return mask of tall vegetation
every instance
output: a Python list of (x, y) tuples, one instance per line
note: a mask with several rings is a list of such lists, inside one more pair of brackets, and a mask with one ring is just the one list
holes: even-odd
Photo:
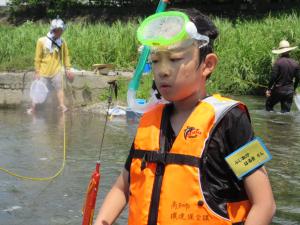
[[(209, 88), (213, 91), (222, 91), (227, 93), (242, 94), (258, 93), (260, 89), (267, 84), (269, 77), (272, 61), (275, 59), (271, 52), (272, 48), (277, 47), (280, 40), (285, 38), (293, 45), (299, 46), (300, 42), (300, 18), (297, 12), (274, 17), (270, 15), (263, 19), (259, 20), (238, 20), (234, 22), (225, 19), (215, 18), (215, 22), (220, 31), (220, 35), (216, 43), (215, 50), (219, 57), (219, 64), (217, 69), (209, 80)], [(112, 63), (121, 69), (128, 69), (133, 70), (137, 60), (138, 52), (137, 54), (138, 43), (135, 37), (137, 22), (116, 22), (110, 25), (102, 23), (93, 24), (74, 23), (70, 23), (64, 35), (69, 47), (73, 66), (82, 69), (91, 69), (91, 65), (95, 63)], [(37, 38), (47, 33), (49, 24), (27, 22), (18, 27), (6, 25), (0, 25), (0, 70), (16, 70), (33, 68), (33, 62), (35, 45)], [(300, 61), (300, 50), (295, 50), (292, 54), (293, 57)]]
[[(135, 37), (135, 33), (137, 25), (133, 22), (124, 23), (116, 22), (112, 25), (104, 24), (95, 24), (95, 25), (79, 23), (72, 23), (67, 25), (67, 29), (63, 36), (69, 47), (73, 64), (76, 68), (87, 69), (91, 69), (92, 64), (97, 63), (114, 63), (118, 68), (125, 69), (133, 69), (137, 56), (137, 41)], [(38, 38), (45, 35), (48, 31), (49, 25), (41, 23), (34, 23), (29, 21), (18, 27), (5, 25), (0, 25), (0, 70), (11, 70), (28, 69), (32, 68), (33, 64), (35, 45)]]
[[(215, 19), (217, 27), (220, 29), (220, 36), (217, 42), (216, 51), (220, 59), (217, 70), (211, 78), (211, 87), (218, 90), (220, 89), (226, 92), (243, 94), (257, 92), (267, 85), (269, 78), (272, 63), (277, 57), (271, 53), (272, 48), (277, 48), (281, 39), (286, 39), (294, 46), (300, 46), (300, 17), (295, 13), (281, 15), (278, 17), (269, 16), (262, 20), (246, 20), (248, 21), (239, 20), (234, 24), (226, 20)], [(292, 55), (299, 63), (300, 57), (300, 50), (292, 51)]]
[[(52, 18), (58, 15), (64, 15), (64, 17), (73, 18), (79, 15), (87, 17), (91, 16), (91, 19), (103, 19), (103, 14), (108, 14), (111, 16), (118, 18), (123, 18), (124, 14), (126, 17), (143, 15), (152, 13), (156, 5), (158, 4), (159, 0), (46, 0), (10, 0), (10, 13), (12, 21), (18, 23), (26, 19), (32, 19), (36, 20), (46, 18)], [(180, 8), (185, 7), (194, 7), (209, 12), (215, 13), (219, 15), (230, 15), (234, 17), (238, 15), (246, 14), (250, 13), (252, 15), (258, 12), (267, 12), (273, 9), (297, 9), (299, 5), (300, 0), (218, 0), (170, 0), (170, 5), (171, 7), (175, 6)]]

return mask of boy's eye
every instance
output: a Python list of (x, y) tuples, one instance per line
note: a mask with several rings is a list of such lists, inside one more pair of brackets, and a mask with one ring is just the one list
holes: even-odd
[(180, 57), (173, 57), (175, 58), (170, 58), (171, 63), (172, 62), (176, 62), (182, 60), (182, 58)]
[(151, 59), (151, 62), (154, 64), (158, 62), (160, 60), (156, 59)]

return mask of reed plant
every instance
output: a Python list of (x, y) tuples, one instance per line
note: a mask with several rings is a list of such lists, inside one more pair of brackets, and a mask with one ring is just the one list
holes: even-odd
[[(300, 46), (300, 16), (295, 12), (288, 14), (284, 14), (274, 17), (270, 15), (264, 19), (256, 20), (239, 20), (234, 23), (227, 20), (216, 19), (215, 22), (220, 31), (220, 36), (216, 44), (216, 51), (220, 59), (218, 67), (210, 81), (210, 88), (213, 90), (220, 90), (227, 93), (240, 94), (248, 94), (255, 93), (267, 85), (270, 77), (271, 67), (277, 56), (271, 53), (271, 50), (278, 47), (280, 40), (286, 39), (294, 46)], [(300, 60), (300, 50), (294, 50), (291, 55), (298, 61)]]
[[(294, 46), (299, 46), (300, 42), (300, 17), (297, 12), (293, 12), (274, 16), (270, 15), (262, 19), (253, 19), (230, 21), (226, 19), (219, 18), (215, 18), (214, 21), (219, 29), (220, 35), (215, 44), (215, 51), (219, 57), (219, 63), (217, 69), (208, 81), (209, 92), (220, 92), (234, 94), (256, 94), (263, 91), (268, 82), (272, 64), (276, 57), (271, 52), (272, 49), (277, 47), (280, 40), (287, 39)], [(72, 65), (76, 68), (90, 70), (93, 63), (114, 63), (118, 69), (134, 70), (138, 55), (137, 51), (138, 45), (136, 38), (137, 21), (122, 22), (117, 21), (112, 24), (98, 23), (94, 24), (76, 23), (70, 23), (64, 35), (69, 47), (72, 61)], [(0, 71), (7, 70), (16, 70), (33, 69), (34, 52), (36, 41), (39, 37), (44, 35), (48, 32), (49, 24), (27, 22), (20, 26), (0, 25)], [(296, 50), (291, 53), (295, 59), (300, 60), (300, 50)], [(126, 93), (127, 81), (121, 81), (121, 86), (125, 86), (122, 92)], [(149, 91), (145, 89), (145, 93), (139, 93), (143, 96), (147, 96)]]
[[(63, 36), (69, 47), (72, 60), (72, 64), (76, 67), (83, 69), (91, 69), (92, 64), (97, 63), (112, 63), (121, 69), (133, 69), (137, 56), (137, 41), (135, 37), (136, 26), (137, 28), (136, 22), (130, 22), (124, 23), (117, 21), (111, 25), (107, 24), (95, 24), (73, 23), (69, 24), (66, 31)], [(38, 38), (47, 34), (49, 26), (46, 24), (28, 22), (18, 27), (4, 25), (0, 25), (0, 70), (13, 70), (28, 69), (33, 68), (35, 45)]]

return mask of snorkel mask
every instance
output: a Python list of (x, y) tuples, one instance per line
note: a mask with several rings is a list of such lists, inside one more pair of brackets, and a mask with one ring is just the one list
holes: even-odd
[(185, 13), (177, 11), (169, 11), (152, 15), (144, 20), (138, 29), (137, 34), (137, 38), (143, 45), (148, 46), (154, 51), (160, 49), (170, 50), (178, 48), (185, 48), (192, 44), (193, 42), (198, 41), (202, 43), (198, 47), (203, 47), (209, 43), (209, 37), (199, 34), (196, 27), (194, 23), (190, 21), (189, 17)]
[(188, 47), (195, 43), (196, 43), (199, 48), (206, 46), (209, 42), (209, 37), (198, 33), (196, 26), (185, 13), (177, 11), (170, 11), (166, 12), (157, 13), (145, 19), (137, 30), (137, 37), (139, 41), (144, 47), (143, 51), (140, 57), (134, 76), (130, 82), (127, 97), (128, 104), (131, 109), (136, 112), (142, 113), (148, 110), (158, 103), (165, 102), (165, 100), (156, 98), (154, 89), (151, 96), (148, 100), (147, 104), (139, 105), (136, 100), (136, 93), (145, 63), (146, 63), (150, 52), (163, 51), (168, 51), (178, 49), (183, 49)]

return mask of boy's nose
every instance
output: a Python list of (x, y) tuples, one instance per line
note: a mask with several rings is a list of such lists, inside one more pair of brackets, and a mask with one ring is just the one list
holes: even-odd
[(165, 77), (170, 76), (170, 72), (168, 70), (164, 69), (163, 69), (159, 71), (159, 76), (161, 77)]
[(160, 67), (159, 70), (159, 76), (163, 77), (168, 76), (172, 75), (171, 74), (171, 69), (169, 65), (165, 62), (162, 62)]

